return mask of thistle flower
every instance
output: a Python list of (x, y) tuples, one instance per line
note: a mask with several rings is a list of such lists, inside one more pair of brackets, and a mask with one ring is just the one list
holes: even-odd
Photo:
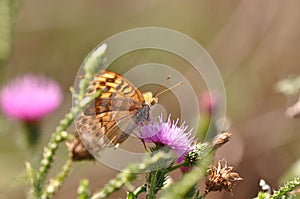
[(199, 98), (199, 102), (200, 104), (204, 109), (210, 115), (214, 113), (215, 113), (218, 108), (220, 104), (220, 97), (217, 93), (213, 92), (212, 93), (208, 92), (204, 92)]
[(213, 166), (208, 170), (208, 174), (209, 174), (206, 179), (206, 185), (205, 194), (206, 194), (212, 191), (222, 191), (223, 189), (227, 191), (232, 192), (233, 187), (240, 181), (243, 180), (239, 175), (238, 173), (234, 172), (232, 172), (233, 168), (234, 167), (227, 166), (227, 164), (225, 160), (221, 160), (223, 161), (219, 161), (217, 165)]
[(176, 122), (171, 122), (170, 117), (169, 115), (167, 122), (163, 123), (161, 115), (158, 121), (156, 121), (152, 120), (149, 125), (141, 127), (140, 134), (141, 138), (145, 141), (144, 142), (150, 143), (154, 143), (157, 145), (163, 146), (167, 146), (174, 150), (177, 153), (178, 157), (178, 162), (181, 162), (184, 158), (184, 157), (188, 152), (192, 150), (192, 146), (194, 143), (194, 138), (191, 134), (191, 130), (187, 132), (186, 133), (187, 127), (184, 123), (179, 128), (177, 125), (179, 120), (177, 118)]
[(15, 79), (10, 82), (1, 89), (0, 94), (0, 102), (1, 108), (3, 113), (8, 116), (22, 121), (38, 121), (48, 115), (52, 112), (57, 109), (61, 102), (62, 96), (60, 88), (58, 84), (54, 81), (41, 76), (35, 76), (31, 74), (27, 74), (23, 76)]
[(0, 92), (0, 106), (4, 114), (9, 117), (22, 121), (27, 132), (27, 140), (30, 146), (35, 145), (40, 135), (39, 123), (44, 117), (48, 115), (52, 112), (57, 109), (61, 102), (62, 98), (62, 94), (59, 85), (54, 81), (41, 76), (36, 76), (29, 74), (23, 76), (13, 80), (3, 87)]

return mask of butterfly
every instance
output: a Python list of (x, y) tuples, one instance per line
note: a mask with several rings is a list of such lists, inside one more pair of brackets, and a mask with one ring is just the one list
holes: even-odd
[(131, 82), (115, 72), (105, 70), (100, 73), (95, 75), (89, 83), (85, 96), (95, 95), (99, 90), (101, 94), (92, 102), (86, 106), (76, 119), (76, 127), (80, 138), (84, 145), (90, 152), (94, 153), (98, 152), (104, 148), (114, 146), (118, 146), (123, 142), (140, 126), (144, 125), (150, 118), (149, 114), (151, 106), (157, 103), (157, 97), (153, 97), (151, 92), (148, 92), (143, 95)]

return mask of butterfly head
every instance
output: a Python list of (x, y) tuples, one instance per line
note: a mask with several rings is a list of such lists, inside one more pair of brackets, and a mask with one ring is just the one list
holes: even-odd
[(144, 98), (145, 100), (145, 104), (149, 106), (153, 106), (153, 105), (158, 103), (158, 97), (153, 97), (153, 96), (152, 92), (145, 92), (147, 93), (143, 93)]

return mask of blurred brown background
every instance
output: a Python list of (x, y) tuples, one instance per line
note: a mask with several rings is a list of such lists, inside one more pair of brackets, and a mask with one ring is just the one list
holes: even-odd
[[(299, 120), (288, 119), (285, 115), (285, 108), (296, 100), (276, 93), (274, 88), (277, 81), (288, 76), (300, 74), (300, 0), (262, 0), (240, 1), (234, 0), (222, 1), (216, 0), (166, 1), (162, 0), (142, 1), (135, 0), (115, 1), (89, 0), (90, 1), (68, 0), (27, 0), (22, 2), (14, 28), (12, 50), (5, 67), (2, 71), (5, 81), (25, 72), (32, 72), (45, 74), (58, 81), (63, 89), (65, 96), (62, 108), (44, 121), (43, 145), (59, 120), (71, 106), (71, 96), (68, 90), (73, 85), (75, 76), (84, 57), (99, 43), (111, 35), (133, 28), (149, 26), (170, 28), (186, 34), (200, 43), (209, 53), (219, 68), (224, 80), (227, 94), (227, 116), (231, 119), (233, 135), (232, 140), (217, 153), (217, 159), (225, 158), (244, 179), (234, 190), (233, 195), (228, 193), (212, 193), (206, 198), (235, 198), (240, 199), (255, 197), (259, 188), (258, 183), (261, 177), (274, 187), (278, 187), (278, 180), (290, 165), (300, 157), (299, 134), (300, 125)], [(0, 197), (9, 198), (25, 198), (26, 187), (22, 186), (25, 178), (24, 163), (28, 158), (20, 147), (18, 129), (12, 121), (7, 124), (1, 121), (0, 142), (0, 168), (1, 172), (0, 185)], [(75, 198), (79, 178), (89, 178), (92, 191), (97, 190), (118, 172), (98, 163), (83, 163), (76, 164), (70, 177), (55, 198)], [(174, 60), (165, 60), (161, 57), (150, 56), (136, 57), (122, 58), (123, 65), (136, 65), (142, 62), (154, 61), (158, 62), (162, 60), (170, 65), (176, 64)], [(61, 149), (56, 168), (63, 164), (63, 157), (66, 153), (65, 149)], [(121, 189), (113, 198), (123, 197), (126, 190)]]

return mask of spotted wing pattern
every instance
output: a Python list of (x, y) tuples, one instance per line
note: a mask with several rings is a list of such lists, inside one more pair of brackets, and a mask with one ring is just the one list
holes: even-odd
[(93, 152), (97, 152), (108, 146), (114, 146), (121, 143), (127, 139), (129, 135), (143, 119), (148, 118), (148, 105), (145, 105), (145, 101), (143, 96), (139, 90), (130, 82), (117, 73), (106, 70), (95, 76), (89, 84), (87, 91), (86, 96), (92, 95), (101, 89), (101, 94), (95, 100), (86, 106), (84, 110), (80, 113), (76, 121), (76, 125), (78, 133), (82, 141), (89, 151)]

